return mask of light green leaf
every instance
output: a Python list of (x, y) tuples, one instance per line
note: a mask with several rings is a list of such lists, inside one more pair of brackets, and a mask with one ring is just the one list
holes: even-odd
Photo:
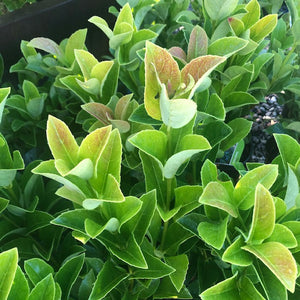
[(92, 220), (87, 218), (84, 222), (85, 230), (88, 236), (92, 238), (96, 238), (98, 236), (105, 230), (107, 230), (111, 232), (116, 232), (118, 229), (120, 225), (120, 222), (115, 218), (110, 218), (104, 226), (100, 225), (100, 224), (95, 222)]
[(169, 276), (173, 284), (178, 292), (183, 288), (186, 275), (188, 269), (189, 261), (187, 255), (183, 254), (175, 256), (165, 258), (167, 264), (175, 269), (175, 272), (171, 273), (170, 276)]
[(56, 160), (58, 159), (62, 159), (69, 170), (76, 166), (77, 158), (77, 153), (79, 148), (77, 143), (76, 143), (75, 139), (67, 126), (64, 122), (50, 115), (49, 114), (47, 125), (47, 140), (53, 156)]
[(259, 183), (256, 188), (255, 193), (255, 200), (253, 213), (252, 222), (248, 237), (246, 242), (252, 244), (259, 244), (269, 237), (270, 237), (274, 229), (275, 223), (275, 207), (272, 196), (268, 190), (264, 186)]
[[(264, 65), (266, 65), (269, 60), (273, 58), (274, 54), (272, 53), (262, 53), (256, 58), (255, 58), (253, 62), (254, 66), (254, 73), (252, 79), (252, 81), (255, 81), (258, 77), (261, 70)], [(258, 0), (254, 0), (256, 1)]]
[(10, 300), (22, 300), (26, 299), (27, 300), (29, 295), (29, 286), (26, 278), (20, 267), (18, 265), (16, 272), (12, 286), (10, 290), (10, 292), (7, 299)]
[(297, 242), (297, 243), (296, 247), (291, 250), (291, 251), (295, 253), (299, 251), (300, 249), (300, 222), (298, 221), (294, 221), (288, 221), (283, 223), (282, 225), (283, 225), (289, 229), (293, 234)]
[(155, 159), (162, 164), (164, 162), (166, 154), (167, 136), (162, 131), (152, 130), (142, 130), (129, 139), (129, 142), (142, 151)]
[(210, 96), (210, 98), (208, 104), (206, 108), (205, 113), (219, 120), (220, 120), (224, 121), (225, 119), (226, 113), (222, 99), (216, 94), (215, 93)]
[[(237, 37), (223, 37), (213, 42), (208, 48), (208, 54), (212, 55), (216, 55), (228, 57), (232, 56), (235, 53), (246, 47), (248, 43), (248, 41)], [(206, 0), (209, 1), (211, 0)]]
[(251, 0), (245, 7), (245, 8), (247, 11), (248, 12), (244, 15), (243, 16), (241, 20), (243, 21), (246, 30), (247, 29), (248, 29), (257, 22), (260, 18), (260, 6), (257, 0)]
[(238, 3), (238, 0), (226, 0), (224, 1), (220, 0), (204, 0), (204, 6), (209, 16), (212, 20), (219, 20), (219, 21), (229, 16), (235, 9)]
[(113, 31), (114, 34), (118, 34), (121, 29), (122, 31), (122, 25), (125, 25), (122, 23), (126, 23), (132, 26), (134, 25), (134, 22), (131, 8), (128, 2), (121, 9), (115, 24)]
[(6, 300), (8, 296), (13, 283), (16, 272), (18, 265), (18, 252), (17, 248), (14, 248), (0, 253), (0, 291), (1, 299)]
[(258, 183), (262, 184), (267, 190), (272, 186), (276, 179), (278, 174), (278, 169), (277, 165), (264, 165), (250, 171), (243, 176), (236, 185), (235, 189), (233, 194), (235, 203), (239, 205), (240, 209), (246, 210), (252, 207), (254, 203), (255, 199), (255, 193), (256, 187)]
[(86, 36), (87, 32), (87, 29), (80, 29), (73, 33), (68, 39), (65, 49), (65, 56), (66, 60), (70, 66), (71, 66), (75, 59), (75, 55), (74, 50), (77, 49), (84, 49)]
[(63, 53), (59, 45), (58, 45), (52, 40), (47, 38), (39, 37), (31, 40), (27, 45), (27, 46), (39, 49), (51, 54), (57, 56), (58, 59), (62, 59), (63, 55)]
[(129, 276), (129, 273), (128, 273), (123, 269), (115, 265), (112, 261), (108, 260), (100, 271), (94, 284), (92, 292), (89, 297), (89, 300), (98, 300), (102, 299), (121, 282)]
[(265, 299), (259, 292), (255, 287), (253, 283), (250, 278), (244, 276), (239, 279), (239, 289), (240, 299), (243, 300), (265, 300)]
[(227, 212), (227, 213), (236, 218), (238, 214), (237, 213), (237, 208), (236, 208), (232, 198), (231, 197), (228, 193), (226, 189), (221, 183), (217, 182), (210, 182), (205, 188), (199, 200), (200, 203), (208, 205), (214, 207), (216, 207)]
[(250, 37), (253, 41), (258, 42), (259, 42), (272, 32), (275, 27), (276, 27), (277, 23), (277, 15), (275, 14), (271, 14), (264, 17), (255, 23), (250, 29)]
[(6, 87), (8, 88), (0, 88), (0, 125), (1, 123), (2, 117), (4, 108), (6, 103), (6, 100), (10, 92), (10, 87)]
[(204, 187), (210, 183), (212, 181), (217, 181), (217, 178), (218, 174), (216, 165), (213, 163), (208, 159), (204, 162), (204, 163), (201, 169), (201, 176), (202, 186)]
[(244, 267), (251, 265), (253, 261), (251, 255), (246, 251), (241, 249), (242, 247), (246, 245), (242, 237), (240, 235), (225, 251), (222, 256), (222, 260), (229, 263), (240, 266), (246, 266)]
[(75, 78), (76, 81), (79, 86), (86, 92), (92, 95), (96, 96), (99, 94), (100, 90), (100, 84), (98, 80), (99, 79), (93, 78), (89, 79), (85, 81), (82, 81), (77, 78)]
[(257, 245), (248, 245), (241, 248), (253, 254), (263, 262), (275, 275), (280, 281), (289, 291), (293, 293), (295, 289), (295, 283), (297, 276), (297, 266), (294, 258), (290, 252), (285, 246), (280, 243), (276, 242), (270, 242)]
[(266, 239), (265, 242), (278, 242), (282, 244), (286, 247), (289, 248), (293, 248), (297, 247), (298, 244), (296, 239), (293, 233), (288, 227), (281, 224), (275, 224), (275, 226), (273, 232), (270, 237)]
[(133, 33), (134, 31), (132, 25), (131, 25), (126, 22), (122, 22), (124, 23), (121, 23), (119, 28), (118, 33), (111, 37), (109, 43), (110, 48), (115, 49), (115, 50), (119, 48), (122, 45), (129, 43), (132, 39)]
[(228, 218), (225, 218), (225, 219), (218, 223), (212, 222), (201, 222), (198, 226), (197, 228), (200, 238), (209, 245), (219, 250), (222, 248), (226, 237), (227, 231), (227, 226)]
[(33, 289), (30, 294), (28, 300), (54, 300), (55, 294), (55, 282), (54, 282), (52, 274), (50, 274), (47, 276), (39, 282), (37, 284)]
[(286, 194), (284, 200), (284, 201), (286, 204), (286, 208), (289, 209), (295, 206), (296, 206), (296, 199), (300, 192), (300, 184), (295, 173), (289, 164), (288, 165), (288, 172), (287, 187)]
[(76, 49), (74, 53), (75, 53), (76, 60), (78, 63), (85, 80), (87, 80), (91, 78), (91, 72), (94, 67), (94, 66), (98, 64), (98, 60), (89, 52), (84, 50), (78, 49)]
[(113, 32), (112, 31), (109, 27), (106, 21), (102, 18), (97, 16), (93, 16), (88, 20), (91, 24), (92, 23), (102, 30), (106, 35), (109, 39), (113, 36)]
[(169, 100), (166, 87), (163, 83), (160, 98), (160, 108), (161, 116), (163, 123), (167, 126), (174, 128), (180, 128), (184, 126), (190, 122), (194, 117), (197, 110), (197, 106), (195, 102), (191, 100), (187, 99), (177, 99)]
[(199, 135), (190, 134), (183, 137), (180, 143), (179, 148), (179, 152), (173, 155), (167, 160), (165, 165), (163, 169), (163, 173), (165, 178), (173, 178), (181, 165), (195, 154), (203, 151), (211, 149), (211, 147), (207, 139)]

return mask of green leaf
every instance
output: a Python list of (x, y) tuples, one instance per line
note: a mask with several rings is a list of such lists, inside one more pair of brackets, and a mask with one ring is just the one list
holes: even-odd
[(288, 165), (288, 177), (286, 194), (284, 200), (284, 201), (286, 204), (286, 208), (289, 209), (295, 206), (296, 206), (296, 199), (298, 195), (300, 192), (299, 182), (295, 173), (289, 164)]
[(212, 94), (210, 97), (208, 104), (206, 108), (205, 113), (219, 120), (220, 120), (224, 121), (225, 119), (226, 113), (222, 99), (216, 94)]
[(263, 165), (248, 172), (242, 177), (236, 185), (235, 189), (233, 194), (235, 202), (239, 205), (240, 209), (246, 210), (252, 207), (254, 203), (255, 199), (255, 193), (256, 187), (259, 183), (263, 185), (267, 190), (272, 186), (276, 179), (278, 174), (278, 167), (275, 165)]
[(47, 276), (39, 282), (37, 284), (33, 289), (30, 294), (28, 300), (54, 300), (55, 294), (55, 283), (52, 274), (50, 274)]
[(233, 146), (247, 136), (250, 131), (252, 126), (252, 122), (242, 118), (236, 118), (227, 124), (232, 130), (231, 134), (225, 139), (221, 142), (220, 148), (224, 151), (227, 150)]
[(167, 264), (176, 270), (172, 273), (169, 276), (173, 284), (178, 292), (183, 288), (188, 268), (189, 262), (187, 255), (183, 254), (175, 256), (165, 258)]
[(244, 15), (243, 16), (241, 20), (243, 21), (245, 28), (245, 30), (248, 29), (257, 22), (260, 18), (260, 6), (257, 0), (251, 0), (245, 7), (245, 8), (247, 11), (248, 12)]
[(287, 174), (288, 169), (286, 168), (288, 168), (287, 164), (289, 163), (293, 166), (296, 164), (300, 156), (300, 146), (298, 142), (295, 139), (288, 135), (284, 134), (274, 134), (275, 139), (285, 168)]
[(245, 300), (265, 300), (265, 299), (259, 292), (255, 287), (253, 283), (250, 278), (244, 276), (239, 279), (239, 289), (240, 299)]
[(274, 54), (270, 53), (262, 53), (256, 58), (255, 58), (253, 62), (254, 66), (254, 73), (252, 79), (252, 81), (255, 81), (258, 77), (261, 70), (264, 65), (266, 65), (269, 60), (273, 58)]
[(289, 229), (293, 234), (294, 238), (296, 238), (297, 243), (296, 247), (291, 250), (294, 253), (299, 251), (300, 249), (300, 222), (298, 221), (294, 221), (288, 221), (283, 223), (282, 225), (283, 225)]
[(129, 139), (129, 142), (142, 151), (147, 154), (161, 163), (164, 162), (166, 154), (167, 138), (167, 136), (162, 131), (152, 130), (142, 130)]
[(165, 178), (173, 178), (181, 165), (195, 154), (203, 151), (211, 149), (207, 139), (199, 135), (190, 134), (183, 137), (180, 143), (179, 148), (179, 152), (173, 155), (167, 160), (163, 169), (163, 173)]
[(102, 30), (106, 35), (109, 39), (110, 38), (113, 36), (113, 32), (112, 31), (109, 27), (106, 21), (102, 18), (97, 16), (93, 16), (88, 20), (91, 24), (92, 23)]
[(35, 285), (43, 279), (50, 274), (54, 275), (54, 271), (51, 266), (41, 259), (37, 258), (33, 258), (25, 261), (24, 266), (25, 271), (31, 282)]
[(242, 106), (249, 105), (257, 104), (259, 102), (253, 96), (248, 93), (244, 92), (234, 92), (230, 94), (225, 98), (224, 99), (224, 104), (226, 111), (229, 111)]
[(84, 49), (86, 36), (87, 32), (87, 29), (80, 29), (73, 33), (68, 39), (65, 50), (65, 58), (69, 65), (72, 65), (75, 59), (75, 55), (74, 50), (77, 49)]
[(234, 276), (227, 279), (209, 288), (203, 292), (200, 296), (202, 300), (216, 300), (220, 299), (233, 300), (241, 300), (237, 286), (237, 272)]
[(250, 29), (250, 37), (253, 41), (258, 42), (260, 42), (262, 40), (273, 31), (277, 24), (277, 15), (275, 14), (271, 14), (264, 17), (254, 24)]
[(0, 88), (0, 125), (1, 123), (2, 117), (4, 108), (6, 103), (6, 100), (10, 92), (10, 87), (6, 88)]
[(100, 90), (100, 84), (98, 80), (99, 79), (93, 78), (89, 79), (85, 81), (82, 81), (76, 78), (77, 79), (75, 79), (77, 83), (83, 90), (92, 95), (96, 96), (99, 94)]
[(210, 182), (204, 189), (204, 190), (199, 200), (200, 203), (215, 207), (225, 211), (232, 216), (236, 218), (238, 216), (237, 209), (234, 204), (233, 201), (232, 196), (228, 194), (228, 192), (224, 186), (221, 183), (217, 182)]
[(77, 155), (79, 147), (75, 140), (75, 139), (66, 124), (62, 121), (50, 115), (49, 114), (47, 125), (47, 140), (53, 156), (56, 160), (60, 159), (63, 160), (69, 171), (76, 165), (77, 159)]
[(75, 51), (74, 49), (75, 56), (85, 80), (87, 80), (91, 78), (91, 72), (94, 67), (94, 66), (98, 64), (98, 60), (89, 52), (84, 50), (76, 49)]
[[(165, 84), (168, 88), (168, 94), (172, 95), (180, 85), (181, 77), (180, 73), (179, 68), (176, 62), (168, 51), (148, 41), (146, 43), (145, 68), (145, 84), (144, 101), (146, 110), (149, 115), (153, 118), (159, 120), (161, 119), (160, 105), (158, 99), (156, 98), (158, 93), (160, 93), (160, 84)], [(160, 83), (158, 81), (159, 78)]]
[(133, 26), (134, 22), (131, 8), (128, 2), (121, 9), (115, 24), (113, 32), (115, 34), (121, 31), (123, 25), (126, 23), (132, 26)]
[(253, 254), (263, 262), (276, 276), (280, 281), (289, 291), (293, 293), (295, 289), (295, 283), (297, 276), (297, 266), (295, 261), (292, 255), (288, 249), (280, 243), (276, 242), (270, 242), (257, 245), (248, 245), (241, 248)]
[(201, 176), (202, 186), (204, 187), (210, 183), (212, 181), (217, 181), (218, 174), (216, 165), (213, 163), (208, 159), (206, 159), (201, 169)]
[(171, 264), (170, 265), (166, 259), (166, 264), (156, 257), (152, 255), (151, 255), (145, 251), (144, 255), (147, 263), (148, 267), (147, 269), (139, 269), (133, 270), (133, 272), (130, 278), (135, 279), (156, 279), (164, 277), (173, 273), (173, 275), (175, 270), (174, 268)]
[(187, 61), (191, 61), (193, 59), (207, 54), (208, 42), (208, 38), (206, 32), (198, 25), (196, 25), (193, 29), (190, 35), (189, 43), (188, 44), (187, 57)]
[(240, 235), (225, 251), (222, 256), (222, 260), (229, 263), (236, 265), (245, 267), (251, 265), (253, 262), (251, 255), (247, 252), (241, 249), (242, 247), (246, 245), (242, 237)]
[(160, 107), (161, 117), (164, 124), (169, 127), (177, 129), (182, 127), (188, 124), (192, 120), (195, 115), (197, 110), (197, 106), (195, 102), (191, 100), (187, 99), (177, 99), (169, 100), (167, 92), (166, 87), (163, 83), (160, 98)]
[(208, 54), (212, 55), (216, 55), (228, 57), (232, 56), (235, 53), (246, 47), (248, 43), (248, 41), (237, 37), (223, 37), (213, 42), (208, 48)]
[(61, 50), (60, 46), (56, 44), (53, 40), (47, 38), (39, 37), (31, 40), (27, 45), (27, 46), (39, 49), (51, 54), (57, 56), (58, 59), (62, 60), (63, 56), (62, 50)]
[(256, 188), (255, 193), (255, 200), (253, 213), (252, 222), (248, 237), (246, 242), (252, 244), (259, 244), (269, 237), (270, 237), (274, 229), (275, 223), (275, 207), (272, 196), (269, 192), (264, 186), (259, 183)]
[(212, 222), (201, 222), (198, 226), (197, 228), (200, 238), (209, 245), (219, 250), (222, 248), (226, 237), (227, 231), (227, 226), (228, 218), (225, 218), (225, 219), (218, 223)]
[(235, 9), (238, 3), (238, 0), (227, 0), (223, 1), (219, 0), (204, 0), (204, 6), (209, 16), (212, 20), (221, 20), (229, 16)]
[(281, 224), (275, 224), (275, 226), (271, 236), (264, 241), (267, 242), (278, 242), (284, 245), (285, 247), (290, 248), (295, 248), (298, 244), (296, 239), (293, 233), (288, 227)]
[(14, 248), (0, 253), (0, 283), (1, 299), (5, 300), (8, 296), (13, 283), (17, 268), (18, 264), (18, 252), (17, 248)]
[(90, 295), (89, 300), (98, 300), (102, 299), (121, 282), (129, 276), (129, 274), (123, 269), (117, 266), (112, 262), (109, 259), (104, 265), (98, 275), (93, 287), (92, 293)]
[(64, 263), (60, 268), (55, 275), (55, 281), (60, 285), (62, 292), (62, 300), (66, 300), (69, 299), (69, 295), (72, 287), (76, 280), (82, 268), (84, 261), (84, 254), (82, 254), (71, 258)]
[(29, 286), (26, 278), (20, 267), (18, 265), (14, 279), (9, 295), (7, 299), (10, 300), (21, 300), (28, 299), (29, 293)]

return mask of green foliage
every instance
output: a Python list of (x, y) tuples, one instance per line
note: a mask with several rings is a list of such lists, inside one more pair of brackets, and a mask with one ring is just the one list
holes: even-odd
[[(41, 37), (20, 43), (23, 56), (10, 70), (18, 73), (19, 85), (9, 98), (10, 88), (0, 88), (0, 280), (1, 299), (91, 299), (224, 299), (294, 299), (299, 292), (300, 236), (300, 145), (294, 137), (281, 132), (274, 135), (279, 154), (270, 164), (242, 164), (242, 155), (253, 122), (244, 117), (250, 114), (250, 109), (270, 93), (284, 91), (289, 95), (297, 95), (296, 63), (299, 31), (295, 4), (290, 12), (293, 16), (293, 28), (275, 15), (280, 1), (272, 4), (252, 0), (245, 4), (238, 0), (216, 1), (161, 0), (119, 1), (122, 9), (109, 8), (117, 17), (112, 29), (102, 17), (92, 17), (89, 21), (103, 31), (108, 38), (112, 58), (100, 61), (85, 47), (86, 29), (79, 30), (60, 43)], [(290, 130), (297, 127), (297, 123), (288, 121), (283, 126)], [(227, 153), (229, 157), (223, 171), (221, 161)], [(261, 16), (261, 5), (271, 13)], [(8, 145), (21, 151), (15, 150), (12, 155)]]

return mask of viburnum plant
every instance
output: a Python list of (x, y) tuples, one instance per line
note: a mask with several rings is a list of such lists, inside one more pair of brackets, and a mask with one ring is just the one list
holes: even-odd
[[(257, 0), (237, 7), (238, 0), (214, 1), (222, 9), (209, 26), (210, 33), (197, 25), (192, 28), (184, 50), (177, 47), (168, 50), (155, 43), (164, 26), (141, 28), (156, 9), (160, 18), (164, 5), (170, 9), (169, 25), (181, 24), (190, 13), (174, 18), (179, 8), (188, 8), (189, 1), (169, 1), (130, 2), (135, 9), (124, 3), (113, 30), (98, 16), (90, 20), (105, 32), (110, 39), (113, 60), (98, 61), (84, 46), (86, 31), (80, 30), (59, 45), (45, 38), (37, 38), (21, 44), (25, 58), (11, 69), (18, 72), (23, 91), (9, 97), (9, 88), (0, 89), (0, 124), (11, 140), (13, 131), (19, 134), (30, 127), (39, 134), (45, 127), (47, 146), (51, 152), (46, 159), (24, 163), (19, 151), (10, 152), (5, 134), (0, 135), (0, 279), (1, 299), (17, 300), (100, 299), (200, 299), (209, 300), (238, 299), (297, 299), (299, 291), (300, 233), (300, 145), (295, 139), (285, 134), (274, 135), (279, 153), (271, 164), (240, 163), (243, 140), (251, 128), (251, 122), (242, 118), (243, 109), (258, 102), (247, 90), (251, 82), (257, 80), (262, 62), (252, 63), (240, 53), (249, 43), (258, 51), (251, 39), (231, 37), (232, 45), (227, 40), (211, 42), (211, 33), (233, 13), (236, 27), (248, 21), (246, 32), (255, 32), (261, 21), (250, 13), (249, 5), (257, 5)], [(217, 160), (231, 146), (235, 146), (230, 162), (234, 176), (218, 169)], [(9, 128), (8, 120), (17, 115), (22, 119), (22, 126)], [(214, 14), (208, 1), (191, 4), (203, 7), (202, 13)], [(261, 37), (262, 41), (274, 29), (274, 23)], [(43, 144), (41, 139), (34, 151), (39, 152)], [(36, 49), (44, 50), (47, 54), (43, 57)], [(41, 80), (47, 84), (39, 88)], [(62, 110), (55, 109), (55, 102)]]

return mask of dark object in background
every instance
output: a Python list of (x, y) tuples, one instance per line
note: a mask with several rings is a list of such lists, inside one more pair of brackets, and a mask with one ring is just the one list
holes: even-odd
[[(110, 5), (115, 5), (115, 1), (109, 0), (44, 0), (31, 5), (27, 5), (20, 9), (4, 15), (0, 17), (0, 52), (3, 57), (7, 72), (12, 64), (16, 63), (22, 55), (20, 49), (20, 44), (21, 40), (30, 40), (35, 37), (46, 37), (51, 39), (58, 43), (63, 39), (68, 37), (77, 30), (83, 28), (88, 28), (87, 42), (86, 43), (89, 50), (92, 53), (99, 59), (103, 55), (108, 54), (108, 40), (101, 30), (94, 25), (89, 23), (88, 19), (92, 16), (96, 15), (108, 20), (109, 25), (114, 24), (115, 18), (107, 12)], [(6, 73), (3, 80), (9, 75)]]

